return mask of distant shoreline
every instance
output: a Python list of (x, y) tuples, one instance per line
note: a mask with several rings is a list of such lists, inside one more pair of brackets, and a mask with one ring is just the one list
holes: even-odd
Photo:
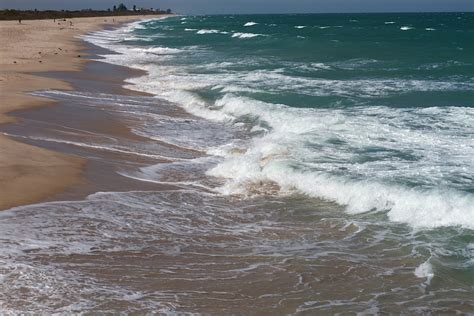
[(154, 11), (150, 10), (129, 11), (131, 10), (123, 11), (91, 10), (47, 10), (43, 11), (33, 10), (0, 10), (0, 20), (33, 20), (56, 19), (69, 19), (74, 18), (97, 17), (115, 17), (124, 16), (129, 17), (156, 16), (158, 17), (173, 14), (170, 12), (159, 10)]

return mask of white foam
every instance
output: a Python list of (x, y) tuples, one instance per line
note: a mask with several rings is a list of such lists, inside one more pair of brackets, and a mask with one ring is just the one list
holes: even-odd
[(397, 22), (391, 21), (387, 21), (385, 22), (383, 23), (388, 25), (390, 24), (394, 24)]
[(329, 70), (333, 68), (329, 65), (322, 63), (311, 63), (310, 65), (312, 69), (314, 69)]
[(146, 42), (153, 41), (153, 38), (148, 37), (134, 36), (129, 36), (131, 37), (127, 37), (122, 40), (127, 41), (144, 41)]
[[(208, 175), (230, 179), (220, 192), (226, 194), (243, 194), (248, 183), (263, 181), (271, 181), (279, 184), (283, 190), (297, 190), (312, 196), (330, 200), (346, 206), (348, 212), (353, 213), (372, 211), (386, 211), (391, 220), (410, 224), (412, 227), (429, 228), (444, 226), (455, 226), (474, 227), (474, 199), (472, 195), (455, 190), (438, 188), (428, 189), (411, 189), (386, 181), (392, 177), (384, 163), (380, 164), (350, 165), (352, 152), (344, 153), (343, 147), (326, 145), (317, 152), (305, 149), (307, 140), (317, 143), (324, 143), (323, 139), (334, 133), (351, 143), (350, 147), (366, 147), (369, 136), (372, 143), (380, 133), (388, 138), (379, 146), (387, 146), (395, 138), (397, 146), (416, 148), (426, 148), (422, 154), (431, 155), (432, 147), (427, 144), (434, 141), (440, 149), (445, 145), (454, 159), (458, 159), (459, 172), (468, 165), (472, 164), (466, 147), (461, 144), (467, 140), (459, 139), (457, 154), (448, 134), (444, 144), (443, 137), (436, 131), (429, 135), (406, 133), (396, 135), (403, 130), (382, 128), (385, 124), (379, 117), (374, 120), (364, 115), (353, 119), (342, 111), (333, 110), (327, 111), (292, 109), (282, 105), (268, 104), (240, 97), (226, 96), (216, 104), (221, 107), (221, 111), (232, 117), (237, 117), (250, 114), (260, 118), (272, 127), (271, 132), (261, 138), (254, 139), (245, 154), (237, 156), (229, 154), (226, 160), (208, 172)], [(431, 166), (439, 164), (427, 155), (428, 161), (420, 160), (420, 167), (416, 171), (417, 177), (426, 177), (425, 181), (435, 185), (444, 175), (434, 176)], [(309, 161), (317, 161), (327, 156), (332, 156), (347, 160), (348, 164), (344, 164), (345, 173), (331, 175), (332, 170), (337, 171), (337, 165), (332, 165), (329, 160), (323, 165), (314, 165)], [(397, 169), (395, 161), (389, 161), (390, 168), (395, 167), (393, 174), (403, 174), (403, 161)], [(398, 115), (402, 121), (411, 114), (400, 112), (387, 114), (393, 119)], [(350, 179), (342, 174), (363, 173), (362, 179)], [(367, 114), (386, 110), (382, 108), (367, 109)], [(455, 171), (451, 165), (446, 170)], [(427, 114), (428, 110), (419, 110)], [(438, 109), (433, 109), (438, 116)], [(468, 151), (472, 152), (473, 146)]]
[(421, 278), (426, 278), (426, 283), (429, 284), (430, 284), (432, 279), (434, 276), (433, 268), (430, 262), (431, 256), (429, 259), (421, 264), (415, 269), (414, 273), (416, 277)]
[(219, 30), (211, 29), (202, 29), (200, 30), (196, 33), (201, 35), (205, 34), (217, 34), (221, 32)]
[[(184, 68), (162, 65), (159, 60), (182, 52), (152, 55), (153, 63), (145, 63), (151, 52), (141, 51), (133, 52), (106, 39), (111, 35), (99, 34), (93, 39), (124, 54), (107, 56), (106, 60), (113, 63), (131, 64), (150, 73), (146, 76), (130, 79), (131, 88), (152, 93), (180, 105), (192, 114), (216, 121), (233, 122), (243, 116), (249, 116), (258, 123), (251, 129), (260, 136), (252, 139), (237, 156), (231, 147), (219, 149), (224, 161), (209, 171), (209, 175), (228, 179), (219, 192), (227, 194), (246, 194), (247, 184), (269, 181), (277, 183), (283, 191), (297, 190), (306, 194), (345, 205), (348, 212), (384, 211), (391, 220), (406, 223), (414, 227), (429, 228), (444, 226), (474, 227), (473, 195), (453, 186), (439, 186), (449, 177), (470, 179), (469, 169), (473, 168), (474, 140), (466, 138), (466, 128), (474, 126), (473, 109), (457, 107), (396, 109), (381, 107), (359, 107), (352, 109), (301, 109), (267, 103), (228, 94), (211, 105), (191, 91), (205, 89), (219, 89), (223, 92), (256, 91), (276, 92), (289, 91), (318, 96), (335, 96), (375, 97), (418, 91), (465, 91), (474, 88), (472, 82), (450, 82), (446, 81), (385, 79), (373, 80), (357, 79), (344, 81), (290, 76), (278, 69), (243, 72), (227, 72), (208, 74), (190, 72)], [(371, 60), (353, 60), (337, 64), (313, 63), (310, 68), (328, 70), (333, 68), (356, 69), (378, 61)], [(358, 162), (365, 155), (357, 153), (354, 148), (361, 150), (375, 148), (375, 153), (366, 155), (382, 155), (378, 159)], [(262, 35), (250, 33), (234, 33), (232, 37), (249, 38)], [(211, 68), (231, 67), (232, 63), (228, 63), (198, 66)], [(418, 182), (414, 188), (403, 185), (408, 180)], [(427, 128), (413, 129), (413, 123)], [(333, 138), (340, 144), (329, 143)]]
[(141, 23), (139, 24), (134, 25), (134, 29), (146, 29), (147, 27)]
[(299, 26), (295, 26), (295, 28), (300, 29), (306, 28), (306, 26), (298, 25)]
[(232, 35), (233, 38), (242, 38), (240, 39), (252, 38), (260, 36), (266, 36), (262, 34), (246, 33), (237, 32)]
[(248, 27), (253, 26), (259, 24), (255, 22), (248, 22), (244, 24), (244, 27)]
[(151, 158), (162, 160), (174, 160), (178, 161), (183, 159), (173, 157), (173, 158), (155, 154), (132, 151), (125, 147), (115, 147), (108, 145), (102, 145), (72, 141), (61, 139), (43, 137), (31, 136), (29, 137), (3, 133), (6, 134), (5, 135), (18, 138), (22, 138), (35, 140), (49, 142), (57, 143), (61, 143), (75, 146), (99, 150), (104, 151), (108, 151), (117, 153), (130, 155)]
[(405, 31), (410, 30), (415, 28), (407, 26), (403, 26), (399, 28), (401, 29), (399, 30)]
[(182, 50), (173, 48), (163, 47), (149, 47), (145, 48), (131, 47), (133, 48), (128, 48), (129, 51), (136, 52), (151, 53), (165, 55), (172, 54), (176, 54), (184, 51)]
[(437, 29), (433, 28), (428, 28), (430, 27), (424, 29), (427, 31), (434, 31)]

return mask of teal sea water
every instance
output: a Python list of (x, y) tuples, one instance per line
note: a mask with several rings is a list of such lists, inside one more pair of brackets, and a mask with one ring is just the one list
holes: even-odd
[[(22, 138), (87, 150), (85, 157), (112, 162), (114, 171), (121, 176), (148, 184), (171, 185), (176, 189), (94, 193), (82, 201), (42, 203), (1, 213), (0, 224), (3, 234), (0, 274), (8, 291), (1, 296), (11, 311), (27, 311), (112, 313), (122, 311), (143, 313), (264, 314), (280, 315), (348, 312), (400, 314), (474, 312), (474, 13), (419, 13), (415, 14), (335, 14), (180, 16), (143, 21), (85, 35), (84, 40), (111, 51), (102, 55), (104, 62), (145, 70), (146, 74), (126, 80), (126, 88), (151, 93), (151, 97), (120, 96), (91, 91), (41, 91), (34, 94), (100, 110), (133, 123), (130, 130), (148, 141), (124, 141), (114, 136), (83, 132), (77, 127), (52, 134), (53, 126)], [(26, 305), (19, 298), (27, 292), (35, 297), (34, 303)]]
[[(385, 211), (390, 219), (419, 228), (453, 227), (474, 228), (473, 172), (474, 168), (473, 110), (474, 90), (474, 25), (472, 13), (368, 14), (202, 16), (176, 17), (136, 24), (129, 27), (114, 48), (122, 54), (108, 57), (109, 61), (148, 70), (149, 75), (130, 81), (134, 88), (178, 104), (191, 113), (213, 121), (228, 122), (244, 131), (245, 138), (214, 147), (212, 142), (203, 145), (207, 152), (224, 158), (219, 164), (208, 171), (209, 175), (229, 179), (220, 191), (225, 194), (245, 193), (247, 185), (260, 181), (274, 182), (284, 190), (289, 189), (344, 205), (350, 213)], [(244, 155), (234, 155), (236, 149)]]
[[(245, 197), (299, 194), (332, 202), (342, 207), (348, 216), (362, 214), (364, 220), (375, 223), (397, 223), (417, 236), (411, 242), (425, 244), (426, 259), (414, 272), (415, 277), (426, 278), (427, 285), (439, 273), (462, 284), (460, 291), (472, 290), (474, 279), (474, 16), (470, 13), (420, 13), (416, 14), (350, 14), (178, 16), (132, 24), (114, 33), (99, 33), (90, 37), (89, 41), (119, 53), (106, 56), (106, 61), (146, 70), (148, 75), (129, 80), (129, 87), (177, 104), (194, 115), (239, 131), (232, 139), (217, 139), (200, 128), (194, 131), (207, 136), (184, 145), (205, 151), (218, 159), (205, 171), (208, 176), (224, 179), (224, 183), (214, 190), (224, 195), (239, 195)], [(157, 175), (142, 174), (148, 181)]]

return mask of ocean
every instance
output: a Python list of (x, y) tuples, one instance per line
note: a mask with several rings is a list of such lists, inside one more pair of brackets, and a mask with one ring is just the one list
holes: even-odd
[[(18, 311), (41, 309), (52, 312), (141, 312), (180, 313), (305, 314), (348, 311), (372, 313), (474, 312), (474, 13), (416, 13), (410, 14), (319, 14), (180, 16), (142, 21), (85, 35), (84, 40), (110, 51), (101, 55), (102, 62), (144, 70), (147, 74), (127, 79), (124, 87), (152, 95), (138, 97), (79, 91), (37, 91), (36, 95), (77, 102), (112, 113), (133, 122), (132, 132), (148, 142), (117, 142), (101, 135), (28, 135), (29, 139), (126, 155), (113, 169), (121, 177), (150, 184), (174, 186), (165, 190), (102, 191), (81, 200), (51, 202), (16, 208), (0, 214), (3, 249), (1, 273), (10, 309)], [(15, 297), (25, 292), (35, 296), (35, 303), (21, 305)]]

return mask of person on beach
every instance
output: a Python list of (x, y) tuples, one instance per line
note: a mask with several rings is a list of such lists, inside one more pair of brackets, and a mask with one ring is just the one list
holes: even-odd
[(21, 24), (22, 19), (19, 19), (19, 24)]

